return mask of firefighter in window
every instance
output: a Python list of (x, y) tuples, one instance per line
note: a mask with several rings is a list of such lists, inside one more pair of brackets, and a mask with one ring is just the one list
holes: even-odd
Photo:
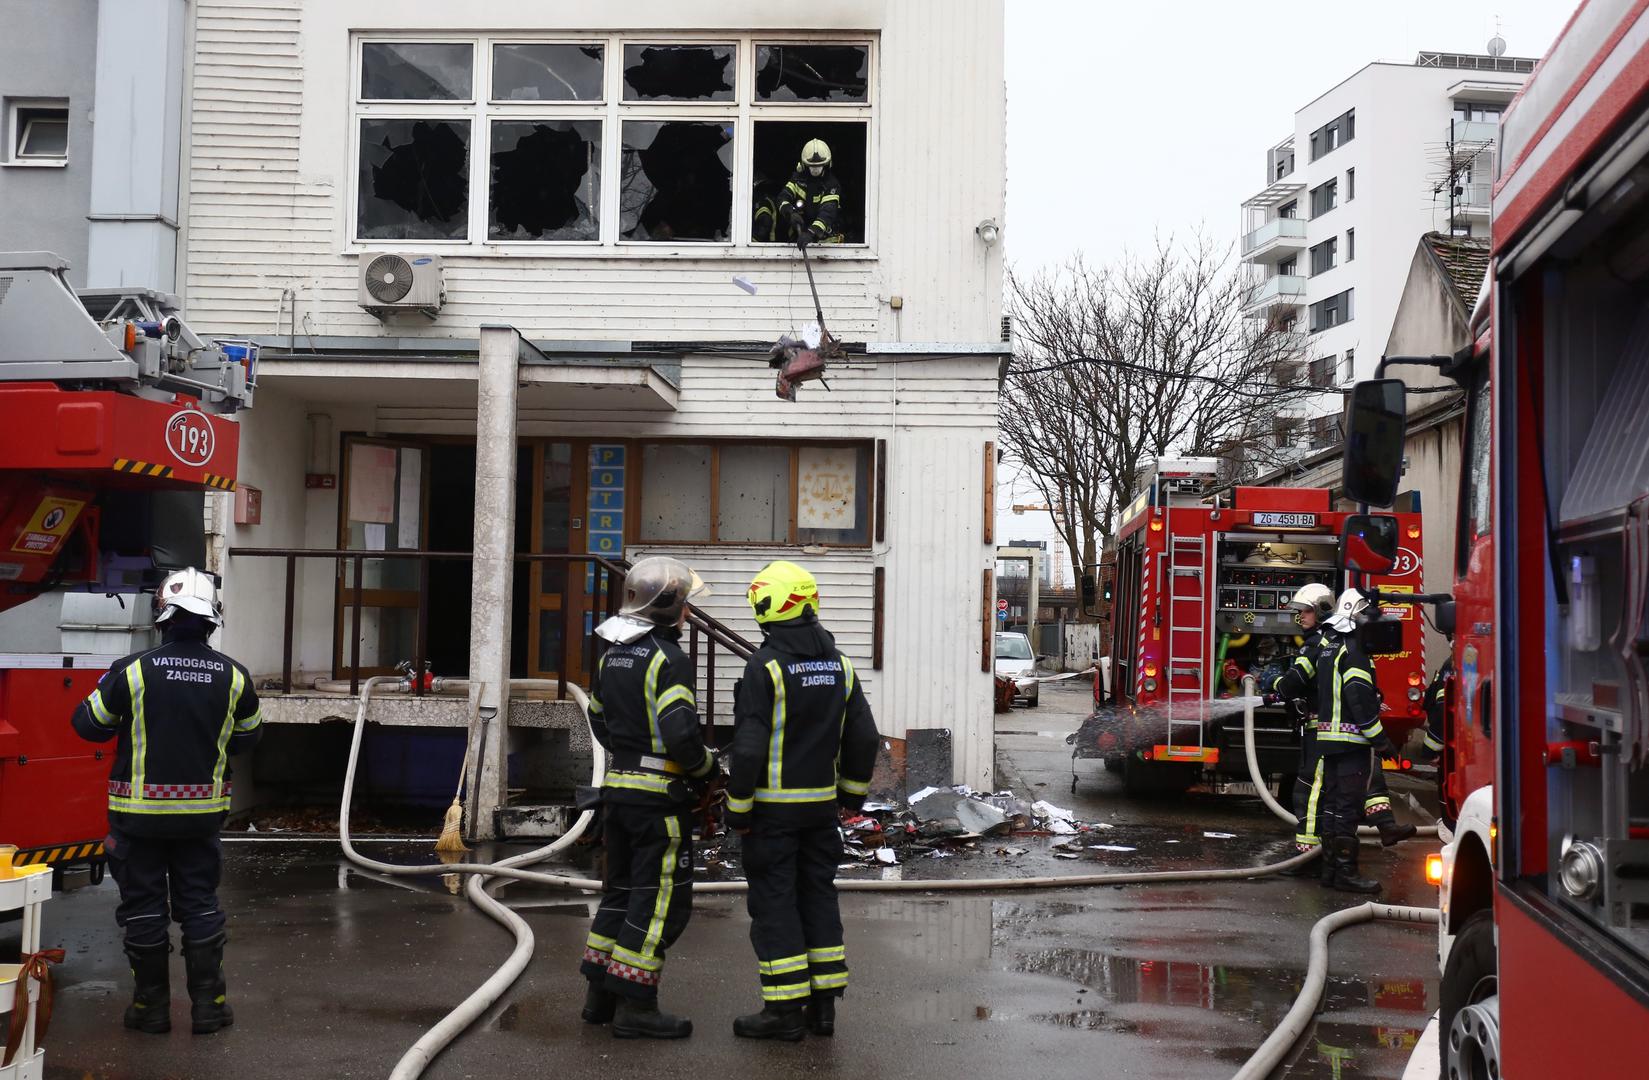
[[(832, 168), (832, 153), (828, 143), (815, 137), (804, 145), (796, 170), (781, 192), (780, 212), (787, 230), (786, 238), (799, 246), (824, 243), (839, 244), (845, 239), (842, 229), (841, 186)], [(762, 222), (758, 219), (756, 233), (759, 238), (763, 234)], [(760, 218), (761, 208), (758, 204), (757, 213)]]

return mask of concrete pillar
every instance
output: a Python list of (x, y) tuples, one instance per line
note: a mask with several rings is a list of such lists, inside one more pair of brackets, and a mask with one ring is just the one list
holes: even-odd
[(518, 361), (521, 344), (520, 334), (511, 327), (485, 326), (480, 331), (478, 382), (475, 518), (469, 675), (472, 713), (485, 721), (472, 736), (471, 761), (480, 763), (469, 791), (466, 817), (473, 839), (496, 838), (495, 809), (504, 806), (506, 791), (506, 753), (509, 705), (510, 645), (516, 494)]

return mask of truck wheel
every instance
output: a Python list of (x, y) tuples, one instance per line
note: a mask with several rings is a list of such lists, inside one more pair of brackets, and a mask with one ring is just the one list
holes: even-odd
[(1463, 1008), (1497, 994), (1497, 959), (1495, 951), (1492, 909), (1485, 909), (1472, 914), (1465, 922), (1449, 954), (1440, 985), (1439, 1040), (1442, 1075), (1449, 1076), (1450, 1053), (1449, 1035), (1456, 1014)]
[(1163, 764), (1145, 761), (1130, 754), (1124, 759), (1123, 778), (1125, 793), (1131, 797), (1143, 797), (1181, 794), (1196, 782), (1198, 772), (1197, 767), (1177, 764)]
[(1106, 771), (1113, 774), (1120, 774), (1124, 772), (1125, 764), (1125, 759), (1119, 755), (1111, 755), (1103, 758), (1103, 766)]

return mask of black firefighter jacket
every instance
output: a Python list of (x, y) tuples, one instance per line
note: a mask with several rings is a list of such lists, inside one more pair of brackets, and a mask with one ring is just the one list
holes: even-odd
[(691, 784), (709, 779), (716, 761), (703, 742), (693, 689), (694, 677), (691, 662), (679, 647), (679, 630), (659, 628), (630, 644), (610, 646), (600, 659), (588, 709), (592, 732), (610, 756), (602, 798), (616, 804), (673, 808), (693, 799)]

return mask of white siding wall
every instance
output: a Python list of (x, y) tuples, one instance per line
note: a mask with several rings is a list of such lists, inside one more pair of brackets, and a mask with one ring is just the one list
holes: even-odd
[[(846, 339), (994, 341), (1001, 311), (1001, 244), (987, 248), (973, 233), (978, 221), (1002, 218), (1005, 180), (1001, 0), (729, 0), (713, 5), (575, 0), (551, 6), (517, 0), (467, 8), (439, 0), (338, 4), (329, 0), (200, 0), (198, 8), (187, 229), (186, 299), (195, 328), (210, 334), (269, 333), (284, 288), (296, 289), (300, 316), (311, 335), (380, 335), (380, 322), (356, 307), (357, 253), (349, 238), (351, 31), (377, 28), (458, 30), (623, 29), (836, 30), (879, 37), (874, 157), (877, 233), (873, 252), (843, 250), (820, 253), (819, 286), (832, 327)], [(806, 283), (794, 257), (732, 249), (676, 259), (610, 251), (589, 255), (462, 255), (445, 259), (449, 304), (434, 325), (406, 319), (397, 334), (471, 338), (483, 322), (510, 322), (533, 339), (766, 339), (812, 318)], [(754, 298), (730, 286), (733, 274), (748, 274), (762, 289)], [(896, 294), (905, 302), (897, 318), (886, 301)]]

